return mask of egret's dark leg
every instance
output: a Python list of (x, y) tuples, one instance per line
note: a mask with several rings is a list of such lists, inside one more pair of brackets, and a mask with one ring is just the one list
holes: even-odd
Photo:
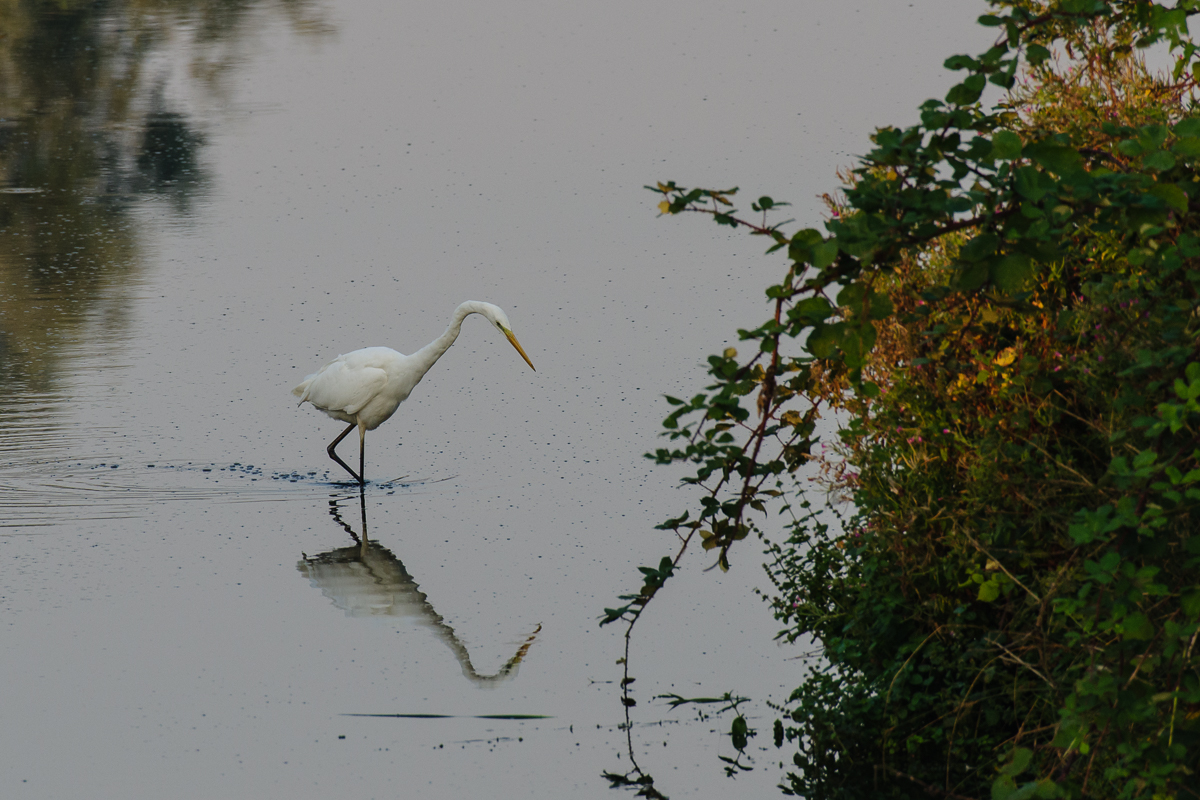
[(328, 445), (327, 450), (328, 455), (348, 472), (362, 485), (364, 482), (361, 476), (362, 463), (361, 440), (360, 443), (360, 473), (356, 474), (335, 452), (336, 446), (356, 427), (356, 423), (351, 423), (345, 430)]
[[(359, 478), (360, 486), (365, 485), (365, 471), (364, 467), (365, 451), (365, 428), (359, 428), (360, 438), (360, 461)], [(364, 539), (365, 537), (365, 527), (364, 529)]]
[(363, 487), (360, 484), (360, 505), (362, 529), (363, 532), (362, 537), (363, 548), (366, 549), (368, 539), (367, 528), (365, 504), (365, 495)]

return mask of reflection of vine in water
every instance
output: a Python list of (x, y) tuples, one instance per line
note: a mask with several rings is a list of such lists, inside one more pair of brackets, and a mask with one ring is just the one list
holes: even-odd
[[(636, 680), (629, 672), (631, 634), (645, 607), (674, 571), (687, 546), (686, 539), (673, 561), (669, 556), (662, 559), (658, 568), (638, 567), (644, 576), (644, 584), (639, 594), (620, 596), (629, 603), (624, 608), (608, 609), (601, 625), (623, 619), (627, 624), (624, 636), (624, 655), (617, 662), (622, 665), (621, 700), (624, 707), (624, 721), (621, 726), (626, 735), (626, 748), (632, 769), (622, 773), (605, 771), (601, 774), (608, 780), (613, 788), (637, 788), (636, 796), (667, 800), (667, 796), (655, 789), (653, 776), (641, 768), (635, 757), (631, 711), (637, 704), (631, 693), (631, 686)], [(743, 756), (750, 760), (745, 751), (749, 738), (756, 735), (756, 731), (749, 728), (738, 706), (750, 699), (726, 693), (721, 697), (685, 698), (676, 694), (657, 695), (654, 699), (667, 699), (672, 709), (686, 704), (701, 705), (722, 705), (711, 713), (718, 714), (731, 710), (736, 713), (730, 731), (732, 743), (737, 752), (736, 757), (718, 756), (725, 764), (726, 776), (731, 777), (754, 768), (742, 763)], [(777, 720), (775, 728), (776, 747), (782, 746), (783, 726)], [(707, 715), (700, 711), (700, 719), (707, 719)]]
[(228, 79), (245, 59), (245, 44), (268, 19), (263, 10), (285, 17), (294, 33), (317, 36), (328, 31), (313, 0), (165, 0), (156, 3), (29, 0), (0, 6), (0, 253), (0, 422), (17, 424), (31, 406), (43, 414), (61, 399), (62, 360), (80, 349), (103, 354), (124, 337), (132, 281), (140, 269), (140, 227), (130, 212), (133, 201), (158, 197), (182, 215), (208, 182), (199, 156), (204, 140), (199, 124), (173, 97), (171, 75), (184, 75), (218, 108), (228, 103)]
[(337, 549), (312, 557), (305, 554), (297, 566), (299, 571), (350, 617), (375, 616), (397, 616), (412, 617), (432, 630), (453, 651), (465, 677), (481, 687), (493, 686), (516, 676), (518, 668), (541, 629), (540, 624), (523, 642), (512, 657), (494, 675), (480, 675), (472, 664), (468, 650), (454, 631), (434, 609), (399, 559), (390, 551), (367, 537), (365, 493), (359, 491), (362, 537), (342, 519), (336, 496), (328, 502), (331, 516), (356, 542), (355, 546)]

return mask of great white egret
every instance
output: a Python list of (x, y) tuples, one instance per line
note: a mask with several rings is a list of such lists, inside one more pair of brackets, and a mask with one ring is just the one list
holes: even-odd
[[(360, 484), (364, 484), (364, 454), (365, 432), (373, 430), (390, 418), (427, 372), (457, 339), (464, 319), (471, 314), (481, 314), (505, 336), (532, 369), (533, 365), (514, 335), (505, 311), (487, 302), (467, 301), (458, 306), (448, 327), (442, 335), (410, 356), (385, 347), (367, 347), (337, 357), (309, 376), (291, 391), (302, 403), (308, 402), (331, 417), (349, 423), (348, 427), (327, 446), (330, 457), (350, 473)], [(337, 456), (335, 448), (357, 426), (360, 440), (360, 466), (357, 474)]]

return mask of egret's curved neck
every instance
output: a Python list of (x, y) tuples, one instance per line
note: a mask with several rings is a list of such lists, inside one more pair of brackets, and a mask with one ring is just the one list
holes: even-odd
[(476, 301), (466, 301), (456, 309), (449, 325), (443, 334), (410, 356), (413, 360), (421, 375), (428, 371), (456, 340), (460, 332), (463, 320), (472, 313), (482, 313), (482, 308), (484, 304)]

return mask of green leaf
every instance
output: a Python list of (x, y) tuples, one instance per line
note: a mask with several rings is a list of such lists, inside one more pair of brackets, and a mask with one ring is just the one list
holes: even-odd
[(1195, 618), (1200, 617), (1200, 589), (1195, 589), (1186, 592), (1182, 595), (1180, 600), (1183, 611), (1190, 617)]
[(1155, 462), (1157, 458), (1157, 453), (1151, 449), (1147, 449), (1137, 453), (1133, 462), (1133, 468), (1140, 469), (1149, 466)]
[(852, 369), (857, 369), (861, 368), (874, 345), (877, 335), (874, 326), (869, 322), (861, 327), (848, 330), (840, 343), (843, 351), (846, 365)]
[(1081, 155), (1075, 149), (1047, 141), (1027, 144), (1023, 150), (1023, 154), (1045, 168), (1059, 175), (1068, 175), (1081, 171), (1083, 163)]
[(972, 74), (961, 83), (951, 88), (945, 99), (948, 104), (962, 106), (973, 104), (978, 100), (986, 84), (986, 77), (981, 74)]
[(823, 322), (833, 313), (833, 306), (823, 297), (809, 297), (798, 302), (788, 313), (789, 318), (797, 319), (811, 325)]
[(1040, 782), (1030, 782), (1012, 792), (1003, 795), (1004, 800), (1028, 800), (1033, 797), (1040, 796), (1038, 793), (1041, 787)]
[(833, 324), (820, 324), (816, 325), (806, 341), (805, 348), (814, 356), (818, 358), (830, 358), (834, 356), (841, 338), (842, 331), (844, 327), (843, 322)]
[(1158, 150), (1143, 158), (1143, 163), (1147, 168), (1158, 171), (1166, 171), (1172, 169), (1175, 165), (1175, 158), (1168, 152), (1164, 150)]
[(989, 265), (987, 261), (982, 262), (959, 264), (960, 269), (955, 279), (955, 288), (964, 291), (973, 291), (983, 286), (989, 278)]
[(1191, 117), (1181, 121), (1173, 127), (1173, 131), (1177, 137), (1200, 137), (1200, 117)]
[(1180, 139), (1174, 143), (1171, 149), (1173, 153), (1184, 158), (1195, 158), (1200, 157), (1200, 137), (1194, 136), (1189, 136)]
[(1049, 778), (1043, 778), (1036, 782), (1035, 796), (1041, 800), (1050, 800), (1058, 795), (1058, 791), (1057, 786), (1053, 780)]
[(1117, 149), (1119, 153), (1128, 157), (1137, 157), (1141, 155), (1145, 152), (1145, 148), (1135, 139), (1128, 139), (1120, 141), (1117, 145)]
[(1125, 617), (1123, 621), (1124, 638), (1138, 640), (1148, 640), (1153, 638), (1155, 634), (1155, 628), (1147, 616), (1141, 612), (1136, 612)]
[(1063, 750), (1076, 747), (1084, 741), (1084, 732), (1079, 729), (1077, 722), (1073, 723), (1065, 721), (1059, 727), (1051, 743), (1051, 746)]
[(1036, 202), (1046, 195), (1049, 189), (1054, 186), (1054, 182), (1034, 167), (1025, 165), (1016, 171), (1015, 179), (1017, 192), (1032, 201)]
[(836, 302), (839, 307), (848, 308), (855, 315), (872, 319), (881, 319), (891, 315), (893, 308), (891, 301), (885, 294), (872, 291), (866, 294), (867, 288), (860, 284), (853, 284), (843, 289), (838, 295)]
[(1163, 200), (1168, 205), (1180, 213), (1185, 213), (1188, 209), (1188, 197), (1184, 191), (1175, 184), (1167, 183), (1156, 183), (1148, 189), (1148, 193)]
[(992, 141), (993, 146), (992, 157), (999, 160), (1012, 160), (1020, 157), (1023, 144), (1021, 138), (1013, 132), (1005, 130), (998, 130), (993, 134)]
[(962, 246), (959, 251), (959, 258), (968, 261), (978, 261), (991, 255), (995, 252), (1000, 241), (998, 235), (991, 233), (981, 233)]
[(1026, 53), (1026, 57), (1029, 63), (1033, 65), (1037, 65), (1043, 62), (1051, 56), (1050, 50), (1041, 45), (1035, 44), (1027, 46)]
[(850, 284), (842, 289), (838, 294), (836, 300), (837, 307), (850, 308), (853, 312), (861, 309), (866, 288), (861, 284)]
[(885, 294), (873, 291), (870, 296), (869, 300), (870, 318), (878, 320), (888, 318), (893, 313), (894, 309), (893, 305), (889, 297)]
[(805, 263), (812, 258), (812, 248), (822, 242), (823, 238), (819, 231), (812, 229), (802, 229), (793, 235), (789, 243), (789, 257), (796, 262)]
[(732, 743), (736, 750), (743, 751), (748, 743), (748, 726), (744, 717), (738, 715), (733, 721), (731, 727), (731, 733)]
[(1013, 294), (1023, 289), (1033, 273), (1032, 261), (1029, 256), (1018, 253), (1012, 253), (1004, 256), (993, 264), (990, 273), (991, 282), (1006, 293)]
[(973, 69), (978, 67), (978, 62), (969, 56), (960, 54), (952, 56), (946, 59), (944, 63), (944, 67), (949, 70), (955, 71), (963, 69)]
[(836, 260), (838, 253), (838, 245), (836, 239), (831, 239), (815, 245), (811, 249), (812, 253), (811, 258), (809, 263), (816, 269), (823, 269), (829, 266)]
[(1159, 124), (1144, 125), (1139, 131), (1137, 137), (1147, 151), (1158, 149), (1164, 144), (1168, 133), (1166, 126)]
[(993, 84), (1009, 90), (1015, 85), (1016, 79), (1008, 70), (1000, 72), (996, 72), (990, 75), (988, 79)]
[(1027, 748), (1017, 748), (1013, 753), (1012, 760), (1000, 769), (1001, 773), (1014, 778), (1026, 771), (1032, 759), (1033, 751)]
[(994, 580), (988, 580), (980, 585), (977, 599), (984, 602), (993, 602), (1000, 596), (1000, 585)]

